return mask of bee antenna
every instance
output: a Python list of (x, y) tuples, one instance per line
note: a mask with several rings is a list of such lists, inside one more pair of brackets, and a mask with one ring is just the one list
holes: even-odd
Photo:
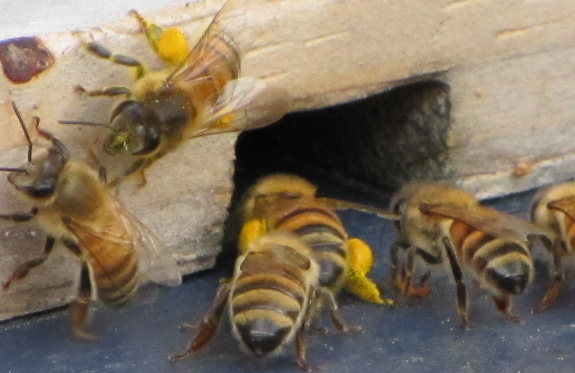
[[(22, 117), (15, 103), (15, 102), (12, 101), (12, 106), (15, 113), (17, 117), (22, 128), (28, 143), (28, 163), (30, 163), (32, 159), (32, 153), (33, 147), (32, 142)], [(11, 170), (16, 172), (16, 169)]]
[(99, 126), (104, 127), (108, 129), (113, 132), (117, 132), (116, 133), (120, 132), (119, 130), (113, 127), (106, 123), (102, 123), (86, 121), (63, 120), (59, 120), (58, 123), (61, 124), (85, 125), (90, 126)]
[(27, 173), (28, 171), (27, 169), (21, 168), (2, 167), (1, 167), (0, 166), (0, 171), (10, 172), (14, 172)]

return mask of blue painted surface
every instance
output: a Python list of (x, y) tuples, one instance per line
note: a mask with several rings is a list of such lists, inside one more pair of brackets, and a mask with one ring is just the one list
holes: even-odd
[[(308, 337), (308, 361), (326, 372), (537, 372), (573, 372), (575, 364), (573, 345), (575, 341), (575, 289), (571, 284), (564, 287), (559, 300), (551, 310), (534, 316), (528, 311), (545, 289), (547, 278), (546, 266), (538, 265), (539, 274), (529, 293), (514, 302), (514, 312), (523, 318), (521, 325), (506, 321), (495, 308), (487, 292), (469, 282), (471, 331), (460, 329), (455, 304), (455, 288), (447, 275), (434, 275), (431, 280), (432, 293), (425, 300), (410, 299), (406, 305), (391, 309), (362, 303), (351, 296), (341, 295), (340, 301), (344, 315), (349, 324), (363, 326), (363, 333), (341, 335), (324, 319), (322, 323), (329, 328), (326, 334), (316, 333)], [(92, 342), (76, 340), (68, 331), (68, 314), (64, 309), (0, 324), (0, 372), (210, 372), (250, 372), (257, 370), (280, 372), (299, 372), (295, 363), (293, 346), (287, 346), (281, 355), (263, 360), (256, 359), (241, 352), (232, 338), (227, 321), (223, 321), (216, 337), (205, 349), (188, 359), (172, 364), (167, 361), (168, 355), (182, 350), (193, 333), (178, 331), (178, 325), (183, 322), (197, 322), (209, 308), (220, 277), (227, 275), (223, 269), (189, 277), (179, 288), (160, 288), (154, 298), (142, 297), (119, 311), (98, 306), (90, 329), (100, 337)], [(394, 238), (391, 224), (369, 215), (356, 212), (346, 212), (342, 215), (351, 235), (365, 239), (374, 248), (377, 264), (372, 276), (379, 281), (387, 280), (389, 246)], [(521, 215), (532, 194), (527, 193), (492, 202), (492, 206)]]

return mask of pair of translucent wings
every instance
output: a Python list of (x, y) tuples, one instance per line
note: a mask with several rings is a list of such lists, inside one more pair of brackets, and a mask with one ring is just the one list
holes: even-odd
[(481, 205), (467, 206), (463, 206), (447, 204), (424, 204), (420, 206), (421, 212), (428, 215), (439, 216), (452, 219), (461, 222), (474, 228), (482, 232), (498, 237), (509, 238), (524, 241), (531, 236), (553, 236), (554, 233), (531, 222)]
[[(273, 274), (281, 276), (290, 276), (291, 272), (287, 267), (295, 268), (306, 271), (310, 269), (311, 263), (310, 259), (289, 245), (289, 243), (300, 239), (295, 236), (289, 234), (290, 238), (285, 242), (288, 234), (283, 232), (271, 232), (249, 244), (253, 246), (261, 246), (254, 250), (248, 251), (240, 266), (240, 270), (245, 273), (252, 274), (259, 274), (263, 272), (267, 274)], [(303, 243), (297, 243), (303, 245)]]
[(138, 259), (138, 270), (139, 276), (138, 280), (140, 284), (151, 282), (167, 286), (176, 286), (182, 283), (182, 276), (174, 256), (157, 238), (147, 227), (118, 202), (114, 199), (111, 213), (115, 218), (109, 224), (116, 224), (120, 226), (113, 227), (108, 224), (90, 225), (81, 223), (77, 221), (69, 221), (66, 226), (78, 237), (85, 237), (79, 243), (81, 247), (91, 241), (98, 240), (103, 241), (110, 245), (114, 245), (119, 250), (134, 250)]
[[(238, 77), (229, 81), (216, 98), (206, 100), (206, 107), (199, 108), (199, 117), (195, 121), (194, 131), (188, 137), (193, 137), (225, 132), (246, 130), (260, 127), (276, 121), (282, 117), (288, 110), (288, 100), (284, 90), (276, 87), (272, 88), (263, 80), (251, 77)], [(196, 84), (201, 84), (207, 79), (218, 79), (209, 75), (208, 71), (217, 71), (224, 69), (240, 72), (241, 56), (232, 36), (224, 30), (223, 21), (229, 18), (243, 17), (243, 12), (239, 6), (241, 2), (237, 0), (228, 0), (216, 15), (184, 61), (167, 79), (165, 83), (165, 89), (176, 87), (192, 87)]]

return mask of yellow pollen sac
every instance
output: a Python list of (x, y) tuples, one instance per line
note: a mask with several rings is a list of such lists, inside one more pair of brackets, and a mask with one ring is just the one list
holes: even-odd
[(249, 244), (258, 238), (262, 235), (267, 231), (266, 225), (264, 221), (256, 219), (252, 219), (245, 223), (242, 227), (239, 237), (238, 242), (238, 246), (241, 253), (244, 254), (248, 251)]
[(371, 249), (366, 243), (359, 239), (354, 238), (347, 241), (348, 251), (348, 263), (349, 269), (346, 281), (348, 290), (362, 299), (369, 302), (379, 304), (390, 305), (394, 303), (391, 299), (382, 298), (379, 290), (377, 286), (372, 280), (367, 277), (367, 274), (371, 269), (373, 262), (373, 255)]
[(173, 65), (178, 65), (184, 62), (189, 52), (187, 40), (181, 30), (175, 27), (170, 27), (163, 32), (157, 42), (157, 52), (159, 57), (166, 62)]

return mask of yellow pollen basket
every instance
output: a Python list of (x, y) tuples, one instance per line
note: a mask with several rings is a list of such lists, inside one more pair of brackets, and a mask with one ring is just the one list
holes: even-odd
[(161, 35), (156, 46), (158, 56), (166, 62), (172, 65), (179, 65), (185, 61), (189, 53), (188, 43), (182, 31), (175, 27), (169, 27)]
[(373, 255), (370, 247), (363, 241), (356, 238), (347, 240), (348, 252), (348, 263), (349, 269), (346, 283), (348, 290), (362, 299), (368, 302), (386, 305), (391, 305), (394, 303), (392, 299), (382, 298), (379, 290), (377, 286), (372, 280), (367, 277), (367, 274), (371, 269), (373, 262)]
[(268, 231), (267, 227), (264, 221), (256, 219), (252, 219), (247, 222), (243, 225), (239, 236), (238, 245), (241, 254), (245, 254), (248, 250), (249, 244), (264, 234)]

